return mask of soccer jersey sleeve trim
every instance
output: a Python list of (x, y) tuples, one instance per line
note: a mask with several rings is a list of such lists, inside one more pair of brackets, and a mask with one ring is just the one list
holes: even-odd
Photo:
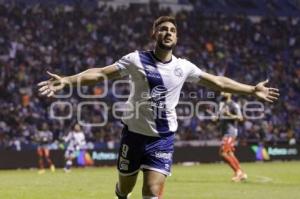
[(126, 71), (127, 69), (119, 63), (117, 61), (115, 64), (121, 77), (124, 77), (128, 75), (128, 72)]
[(124, 56), (116, 62), (115, 63), (116, 67), (117, 66), (119, 73), (121, 76), (122, 77), (129, 75), (129, 68), (133, 66), (134, 66), (134, 65), (136, 61), (136, 57), (137, 51), (130, 53)]

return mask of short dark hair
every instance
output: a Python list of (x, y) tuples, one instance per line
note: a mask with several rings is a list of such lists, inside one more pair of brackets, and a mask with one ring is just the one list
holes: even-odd
[(153, 24), (152, 33), (153, 34), (154, 34), (157, 27), (161, 24), (165, 22), (169, 22), (173, 23), (176, 28), (177, 28), (177, 25), (175, 17), (171, 16), (161, 16), (155, 20)]

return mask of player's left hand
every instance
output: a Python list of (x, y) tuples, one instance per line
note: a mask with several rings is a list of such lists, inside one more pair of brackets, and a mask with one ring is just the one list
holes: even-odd
[(268, 82), (269, 81), (268, 79), (259, 83), (255, 86), (254, 94), (256, 97), (268, 102), (270, 102), (272, 103), (278, 99), (279, 95), (279, 90), (276, 88), (267, 87), (265, 86)]

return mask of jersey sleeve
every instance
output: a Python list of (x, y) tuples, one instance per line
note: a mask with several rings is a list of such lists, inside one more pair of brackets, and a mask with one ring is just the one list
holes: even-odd
[(194, 64), (187, 60), (183, 59), (184, 67), (188, 70), (186, 80), (186, 82), (197, 83), (201, 78), (203, 71)]
[(118, 69), (121, 76), (123, 77), (129, 75), (130, 68), (134, 65), (135, 62), (136, 52), (131, 52), (133, 53), (130, 53), (122, 57), (122, 58), (115, 62), (116, 65)]

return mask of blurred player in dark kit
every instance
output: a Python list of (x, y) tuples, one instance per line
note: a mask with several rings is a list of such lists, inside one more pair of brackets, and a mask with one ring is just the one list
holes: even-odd
[(247, 174), (241, 170), (240, 164), (234, 153), (235, 151), (235, 145), (236, 139), (238, 135), (238, 122), (244, 121), (242, 114), (240, 106), (232, 100), (232, 95), (229, 93), (222, 93), (222, 100), (219, 107), (220, 111), (220, 126), (223, 137), (222, 142), (220, 149), (220, 155), (233, 170), (234, 174), (232, 181), (239, 182), (247, 179)]
[(42, 129), (37, 131), (37, 134), (35, 135), (35, 139), (38, 144), (37, 151), (39, 167), (39, 172), (37, 173), (41, 174), (45, 173), (45, 166), (44, 161), (46, 161), (52, 172), (55, 172), (55, 166), (53, 162), (50, 157), (50, 152), (49, 148), (53, 140), (53, 133), (49, 130), (47, 122), (42, 124)]

